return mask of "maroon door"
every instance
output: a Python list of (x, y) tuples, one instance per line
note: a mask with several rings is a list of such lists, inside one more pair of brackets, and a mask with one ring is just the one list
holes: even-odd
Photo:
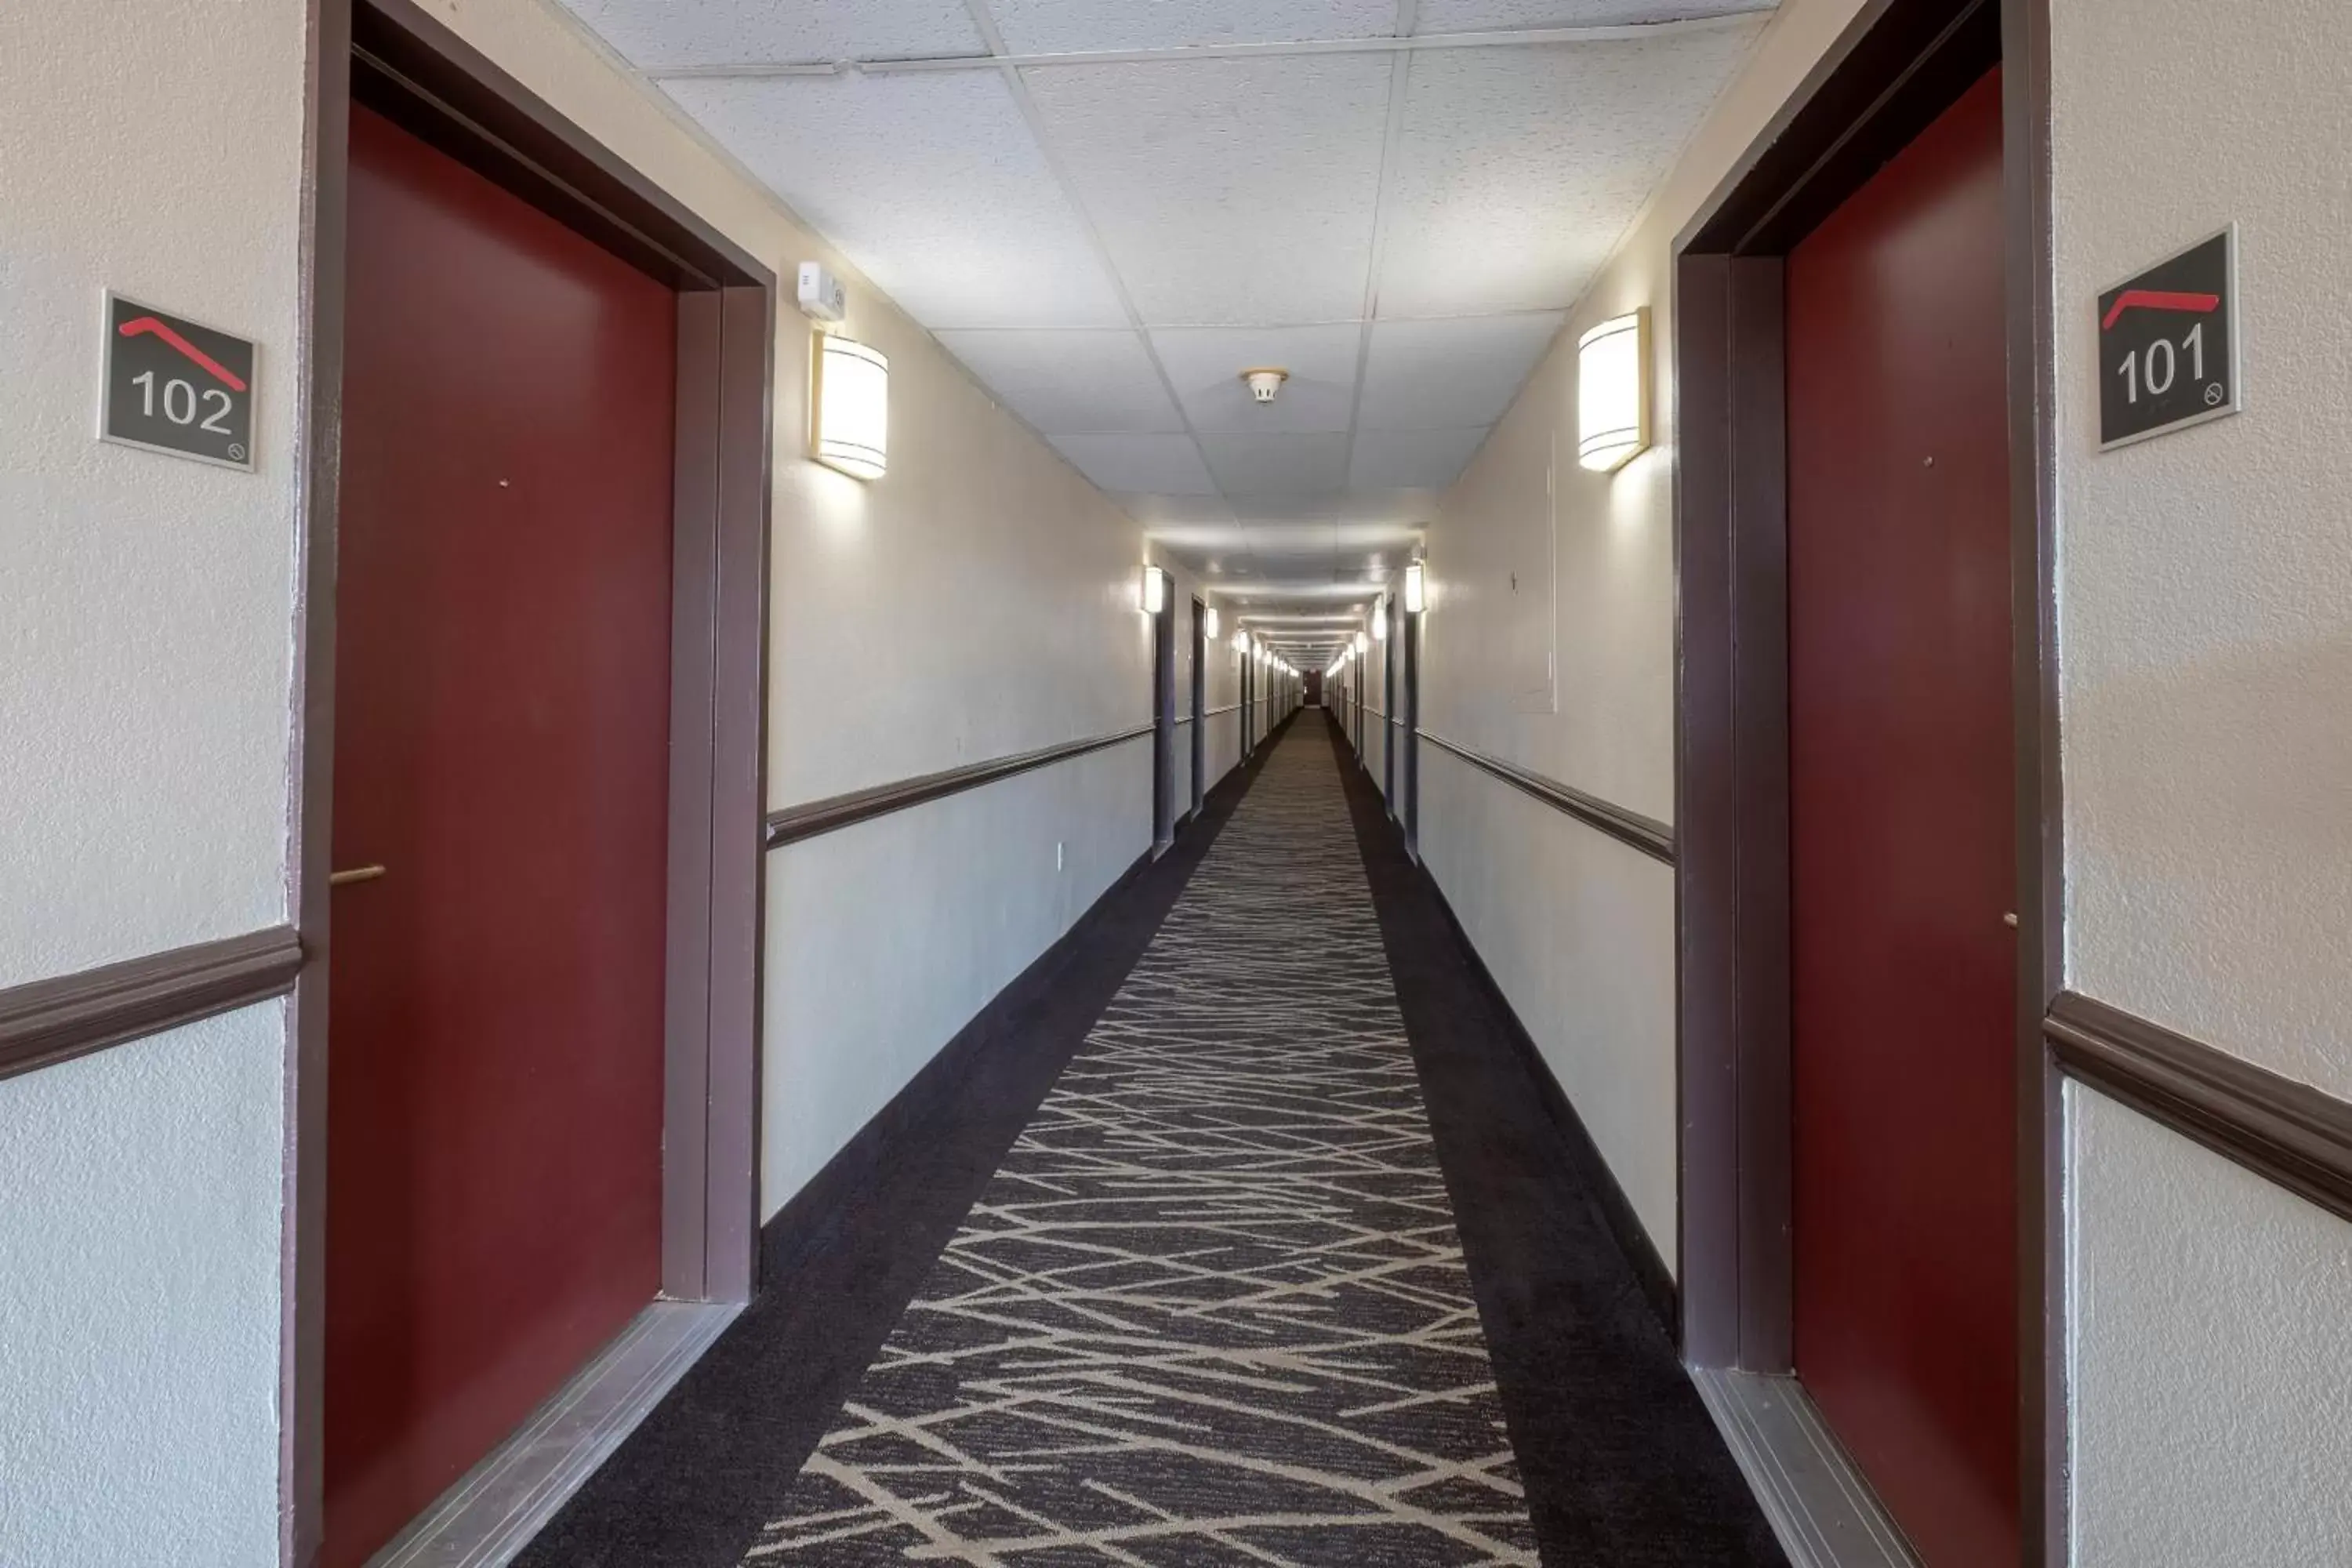
[(1795, 1331), (1797, 1367), (1809, 1389), (1933, 1568), (1988, 1568), (2018, 1561), (2013, 1068), (2014, 855), (2000, 85), (1998, 71), (1977, 86), (1795, 250), (1787, 268), (1793, 995)]
[(499, 1441), (653, 1297), (658, 1286), (675, 302), (669, 291), (383, 119), (353, 111), (335, 719), (334, 864), (385, 873), (336, 889), (332, 919), (325, 1395), (326, 1563), (357, 1565)]

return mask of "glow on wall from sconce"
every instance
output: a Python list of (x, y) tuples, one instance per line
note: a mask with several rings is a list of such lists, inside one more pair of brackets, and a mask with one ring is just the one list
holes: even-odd
[(1645, 308), (1599, 324), (1580, 337), (1579, 346), (1579, 465), (1589, 470), (1605, 472), (1619, 468), (1650, 445), (1648, 381), (1648, 311)]
[(1157, 616), (1166, 608), (1168, 578), (1164, 570), (1155, 565), (1146, 565), (1141, 570), (1139, 591), (1140, 608), (1144, 614)]
[(887, 465), (888, 368), (887, 357), (868, 346), (832, 334), (817, 334), (813, 410), (812, 455), (816, 461), (865, 481), (883, 477)]

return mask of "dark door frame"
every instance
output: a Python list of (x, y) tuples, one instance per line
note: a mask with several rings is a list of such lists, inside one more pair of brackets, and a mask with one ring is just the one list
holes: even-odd
[(1392, 594), (1386, 596), (1379, 609), (1388, 626), (1383, 647), (1383, 765), (1381, 788), (1385, 808), (1393, 818), (1397, 809), (1395, 792), (1398, 720), (1398, 658), (1400, 597)]
[(748, 1301), (757, 1288), (760, 1047), (772, 387), (774, 333), (773, 274), (409, 0), (315, 0), (307, 94), (311, 189), (308, 348), (301, 386), (300, 560), (291, 764), (299, 778), (292, 809), (288, 891), (305, 956), (289, 1008), (287, 1199), (281, 1273), (280, 1562), (299, 1566), (315, 1559), (321, 1532), (326, 1122), (332, 946), (329, 920), (335, 711), (335, 603), (350, 107), (362, 103), (678, 292), (678, 390), (675, 491), (663, 1184), (662, 1294), (673, 1300)]
[(1163, 596), (1160, 607), (1151, 615), (1153, 754), (1152, 817), (1152, 852), (1156, 857), (1172, 844), (1175, 815), (1173, 769), (1175, 721), (1174, 661), (1174, 631), (1175, 611), (1173, 601)]
[(1197, 595), (1192, 599), (1192, 652), (1190, 679), (1192, 732), (1191, 737), (1191, 815), (1198, 815), (1204, 801), (1206, 738), (1205, 714), (1205, 665), (1208, 645), (1205, 626), (1206, 606)]
[(2063, 900), (2055, 671), (2048, 0), (1870, 0), (1676, 238), (1675, 272), (1679, 458), (1675, 536), (1680, 1340), (1692, 1365), (1785, 1373), (1791, 1363), (1789, 812), (1782, 268), (1787, 252), (1997, 63), (2003, 68), (2017, 891), (2020, 924), (2015, 1047), (2018, 1094), (2021, 1522), (2027, 1568), (2056, 1568), (2066, 1561), (2064, 1336), (2059, 1089), (2042, 1026), (2061, 978)]
[(1419, 864), (1418, 826), (1419, 822), (1421, 641), (1427, 609), (1420, 611), (1401, 611), (1400, 637), (1403, 646), (1402, 698), (1404, 712), (1401, 728), (1403, 746), (1402, 796), (1399, 816), (1409, 858)]

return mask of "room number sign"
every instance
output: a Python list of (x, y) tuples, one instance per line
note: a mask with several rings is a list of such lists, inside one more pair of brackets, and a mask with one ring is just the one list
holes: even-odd
[(2236, 413), (2240, 407), (2235, 289), (2237, 264), (2234, 229), (2227, 230), (2157, 264), (2099, 295), (2097, 305), (2101, 373), (2100, 426), (2103, 450), (2136, 442)]
[(110, 294), (106, 297), (100, 435), (103, 439), (248, 471), (254, 468), (253, 413), (256, 350), (253, 342)]

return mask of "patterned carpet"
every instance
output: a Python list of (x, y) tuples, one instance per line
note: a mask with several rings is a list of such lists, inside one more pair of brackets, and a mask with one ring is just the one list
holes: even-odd
[(1141, 959), (967, 1217), (745, 1561), (847, 1567), (924, 1562), (1030, 1568), (1219, 1568), (1226, 1563), (1371, 1568), (1538, 1563), (1534, 1535), (1331, 747), (1319, 726), (1301, 722), (1279, 744)]

